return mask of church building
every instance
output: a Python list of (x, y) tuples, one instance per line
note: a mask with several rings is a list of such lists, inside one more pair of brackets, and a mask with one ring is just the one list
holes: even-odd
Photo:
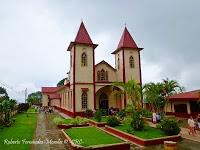
[[(109, 109), (110, 107), (122, 109), (129, 103), (127, 96), (119, 95), (113, 95), (113, 83), (116, 82), (126, 82), (132, 79), (136, 80), (140, 85), (142, 85), (140, 55), (140, 51), (144, 48), (139, 48), (132, 37), (127, 28), (125, 27), (118, 45), (116, 49), (114, 49), (112, 53), (115, 57), (115, 67), (111, 66), (110, 64), (103, 60), (96, 64), (95, 61), (95, 50), (98, 44), (94, 44), (89, 35), (87, 31), (83, 22), (82, 21), (77, 34), (75, 40), (70, 43), (67, 49), (70, 55), (70, 66), (67, 79), (65, 82), (64, 86), (56, 87), (42, 87), (42, 93), (43, 97), (42, 100), (43, 106), (54, 106), (55, 108), (72, 117), (79, 116), (83, 116), (86, 109), (96, 110), (97, 109)], [(118, 91), (123, 90), (119, 87), (114, 87)]]

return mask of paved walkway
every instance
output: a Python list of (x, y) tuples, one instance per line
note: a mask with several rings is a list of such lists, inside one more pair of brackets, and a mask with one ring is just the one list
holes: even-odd
[[(63, 139), (64, 139), (61, 132), (57, 127), (52, 121), (53, 114), (48, 114), (40, 113), (38, 116), (37, 128), (36, 129), (35, 135), (33, 139), (35, 141), (48, 141), (48, 143), (44, 144), (33, 144), (31, 149), (34, 150), (62, 150), (69, 149), (66, 147), (68, 146), (63, 143)], [(62, 141), (59, 143), (55, 143), (53, 142), (58, 142), (56, 141)]]
[[(180, 133), (183, 138), (191, 140), (196, 142), (200, 142), (200, 131), (196, 131), (197, 133), (195, 136), (191, 135), (189, 135), (188, 131), (190, 130), (186, 128), (181, 128), (181, 132)], [(150, 126), (155, 127), (156, 127), (156, 124), (151, 123), (153, 122), (148, 122)]]

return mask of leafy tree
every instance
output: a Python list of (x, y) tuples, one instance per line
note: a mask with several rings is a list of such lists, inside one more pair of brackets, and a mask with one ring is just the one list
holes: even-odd
[(4, 99), (6, 98), (7, 100), (9, 97), (5, 88), (1, 87), (0, 88), (0, 102)]
[(57, 88), (59, 86), (63, 86), (66, 79), (67, 78), (65, 78), (61, 80), (57, 83)]
[(26, 100), (28, 103), (35, 104), (41, 103), (42, 95), (43, 94), (39, 91), (29, 94), (27, 100)]

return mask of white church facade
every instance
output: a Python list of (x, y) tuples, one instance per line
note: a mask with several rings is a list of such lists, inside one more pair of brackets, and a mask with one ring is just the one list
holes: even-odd
[[(99, 63), (95, 65), (95, 49), (98, 45), (93, 43), (87, 31), (83, 22), (82, 22), (79, 29), (77, 34), (75, 40), (69, 44), (67, 50), (70, 54), (70, 67), (68, 75), (69, 75), (68, 80), (65, 81), (65, 85), (60, 87), (42, 87), (42, 92), (43, 98), (42, 100), (43, 106), (53, 106), (63, 112), (72, 117), (79, 116), (83, 116), (86, 109), (96, 110), (97, 109), (107, 109), (111, 107), (116, 108), (123, 109), (129, 102), (126, 96), (114, 95), (112, 94), (114, 82), (126, 82), (132, 79), (136, 80), (140, 85), (142, 85), (140, 55), (140, 51), (144, 48), (139, 48), (130, 34), (126, 27), (125, 28), (122, 35), (116, 50), (115, 48), (112, 54), (115, 56), (115, 67), (112, 67), (110, 64), (103, 60)], [(115, 87), (116, 90), (123, 90), (118, 87)]]

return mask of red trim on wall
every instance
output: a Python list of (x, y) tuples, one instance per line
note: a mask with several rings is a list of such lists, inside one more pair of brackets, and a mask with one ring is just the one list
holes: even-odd
[[(140, 77), (140, 85), (142, 88), (142, 77), (141, 66), (141, 62), (140, 51), (138, 51), (139, 59), (139, 63)], [(141, 98), (142, 109), (143, 107), (143, 94), (141, 97), (142, 99)]]
[(93, 47), (93, 92), (94, 106), (94, 110), (96, 110), (96, 101), (95, 88), (95, 52)]
[[(122, 52), (123, 58), (123, 82), (125, 83), (126, 82), (125, 71), (125, 66), (124, 53), (124, 48)], [(124, 107), (125, 107), (127, 103), (126, 102), (126, 93), (124, 96)]]
[[(76, 56), (76, 44), (74, 44), (74, 56), (73, 69), (73, 83), (75, 83), (75, 70), (76, 66), (75, 68)], [(75, 84), (73, 84), (73, 112), (75, 112), (76, 111), (75, 106)]]

